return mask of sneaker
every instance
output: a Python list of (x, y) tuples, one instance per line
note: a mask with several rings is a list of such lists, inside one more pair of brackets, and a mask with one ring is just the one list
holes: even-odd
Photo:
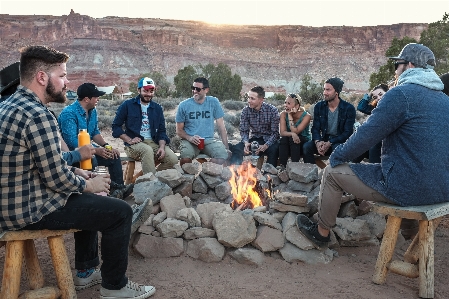
[(100, 292), (100, 299), (122, 299), (126, 298), (131, 299), (143, 299), (147, 298), (151, 296), (155, 293), (156, 289), (152, 286), (146, 286), (140, 285), (131, 281), (128, 281), (127, 285), (122, 288), (123, 289), (117, 290), (111, 290), (101, 287)]
[(133, 191), (134, 184), (130, 184), (126, 185), (122, 184), (118, 184), (114, 182), (111, 182), (110, 188), (110, 197), (114, 197), (119, 199), (123, 199), (129, 196)]
[(296, 225), (304, 237), (306, 237), (314, 246), (314, 247), (320, 250), (326, 249), (330, 240), (330, 234), (326, 237), (322, 236), (318, 231), (318, 224), (312, 221), (306, 216), (302, 214), (298, 214), (296, 221)]
[(147, 198), (143, 203), (139, 205), (137, 204), (132, 205), (133, 215), (132, 220), (131, 231), (131, 235), (148, 219), (151, 214), (153, 205), (151, 199)]
[(81, 278), (75, 275), (74, 280), (75, 290), (82, 290), (101, 283), (102, 281), (101, 272), (99, 269), (95, 269), (95, 270), (90, 276), (85, 278)]

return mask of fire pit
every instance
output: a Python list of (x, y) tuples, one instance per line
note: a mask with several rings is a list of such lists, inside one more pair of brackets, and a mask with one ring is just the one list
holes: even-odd
[(248, 161), (244, 161), (241, 166), (235, 165), (232, 169), (232, 176), (229, 182), (231, 186), (231, 192), (233, 199), (230, 205), (235, 210), (253, 209), (257, 207), (264, 206), (268, 208), (268, 204), (272, 197), (272, 188), (271, 179), (269, 176), (267, 181), (258, 180), (259, 170)]

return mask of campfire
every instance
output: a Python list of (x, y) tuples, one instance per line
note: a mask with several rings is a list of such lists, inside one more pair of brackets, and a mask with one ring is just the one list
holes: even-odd
[(269, 177), (268, 182), (257, 181), (258, 169), (248, 161), (245, 161), (242, 165), (232, 167), (232, 176), (229, 182), (232, 188), (231, 192), (233, 199), (231, 207), (235, 210), (253, 209), (260, 206), (268, 206), (268, 202), (272, 195), (271, 180)]

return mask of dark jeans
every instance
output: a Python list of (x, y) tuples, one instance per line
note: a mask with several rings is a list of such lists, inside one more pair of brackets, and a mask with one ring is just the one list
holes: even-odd
[[(267, 162), (276, 167), (277, 165), (279, 153), (279, 144), (280, 143), (276, 142), (270, 146), (263, 152), (258, 153), (261, 156), (267, 156)], [(231, 165), (242, 164), (243, 160), (244, 152), (244, 144), (245, 143), (241, 142), (231, 147), (232, 154), (230, 162)], [(266, 143), (262, 138), (250, 138), (249, 142), (257, 141), (260, 147)]]
[[(318, 151), (315, 144), (314, 140), (313, 140), (306, 142), (303, 146), (303, 159), (304, 163), (316, 164), (315, 160), (314, 155), (318, 155)], [(332, 145), (325, 154), (327, 156), (331, 154), (332, 152), (340, 143), (334, 143), (336, 144), (332, 144)]]
[(106, 166), (108, 169), (110, 175), (111, 181), (112, 181), (118, 184), (124, 184), (123, 175), (123, 171), (122, 167), (121, 160), (120, 158), (114, 159), (106, 159), (98, 155), (95, 155), (95, 158), (92, 159), (92, 165), (94, 169), (97, 166)]
[(303, 146), (307, 141), (306, 137), (300, 136), (299, 137), (301, 142), (298, 144), (294, 142), (292, 137), (283, 136), (280, 138), (279, 147), (279, 159), (280, 165), (286, 166), (289, 157), (290, 157), (292, 162), (299, 162), (300, 158), (300, 157), (303, 153)]
[(352, 161), (355, 163), (360, 163), (364, 158), (368, 158), (369, 159), (369, 163), (381, 163), (381, 150), (382, 142), (380, 142), (371, 148), (366, 152), (357, 158)]
[(102, 281), (102, 286), (107, 289), (114, 290), (120, 289), (126, 285), (128, 280), (125, 274), (127, 269), (128, 261), (128, 246), (130, 238), (130, 234), (132, 218), (132, 210), (129, 204), (122, 200), (89, 193), (73, 194), (68, 198), (65, 206), (42, 218), (39, 222), (25, 226), (23, 229), (28, 230), (40, 230), (44, 229), (57, 230), (79, 229), (83, 231), (74, 233), (75, 245), (75, 269), (88, 269), (99, 265), (97, 231), (102, 232), (101, 245), (101, 254), (103, 262), (101, 267)]

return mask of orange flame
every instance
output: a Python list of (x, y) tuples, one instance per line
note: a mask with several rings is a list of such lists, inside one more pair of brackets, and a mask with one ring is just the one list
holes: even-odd
[(233, 197), (233, 201), (232, 206), (234, 209), (238, 208), (242, 204), (246, 203), (253, 208), (263, 205), (262, 201), (254, 188), (256, 185), (257, 168), (249, 163), (244, 163), (237, 168), (232, 171), (232, 176), (229, 182), (232, 188), (231, 193)]

